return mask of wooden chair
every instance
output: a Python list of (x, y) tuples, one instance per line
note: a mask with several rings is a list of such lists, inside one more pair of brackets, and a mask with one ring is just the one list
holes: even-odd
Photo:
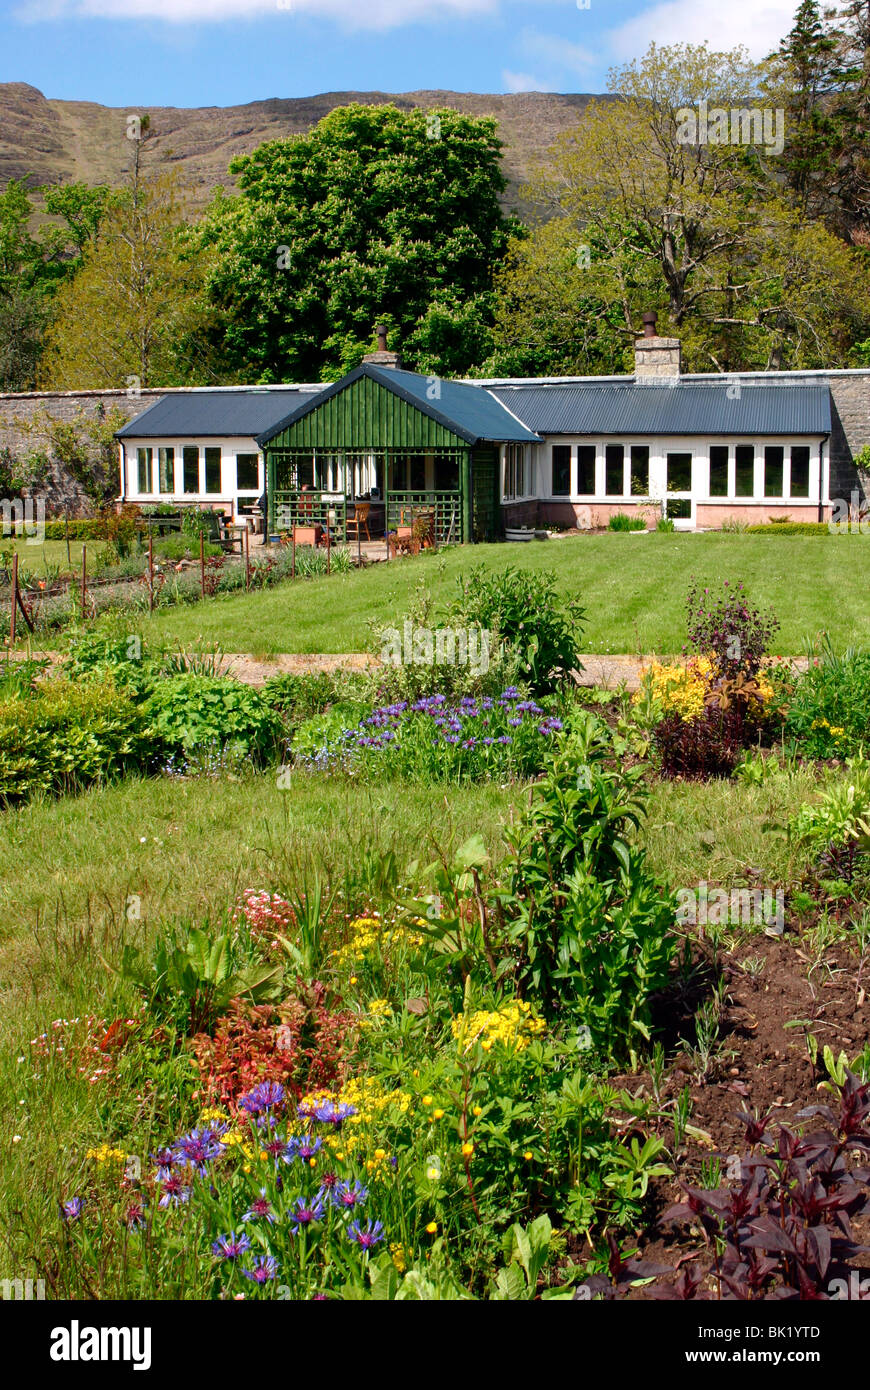
[(352, 539), (359, 541), (361, 537), (361, 529), (365, 530), (366, 540), (371, 541), (369, 526), (369, 515), (371, 508), (371, 503), (356, 503), (352, 514), (348, 515), (346, 522), (346, 530), (348, 542)]

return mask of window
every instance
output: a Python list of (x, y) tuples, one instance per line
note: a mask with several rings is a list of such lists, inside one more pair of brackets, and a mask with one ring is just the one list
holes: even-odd
[(237, 491), (255, 492), (259, 490), (259, 455), (255, 453), (244, 453), (236, 455), (237, 473)]
[(158, 468), (159, 490), (162, 495), (174, 492), (174, 447), (159, 447), (158, 452)]
[(784, 446), (766, 446), (764, 456), (764, 496), (773, 497), (782, 497), (784, 480)]
[(503, 496), (507, 498), (514, 498), (526, 496), (526, 485), (525, 446), (520, 444), (511, 444), (506, 446), (505, 459), (505, 470)]
[(752, 497), (754, 493), (754, 445), (737, 445), (735, 451), (735, 494), (739, 497)]
[(152, 490), (152, 472), (153, 448), (137, 448), (137, 490), (139, 494), (149, 494)]
[(692, 454), (679, 452), (667, 454), (667, 492), (691, 492), (692, 482)]
[(552, 449), (552, 464), (551, 493), (553, 497), (570, 495), (571, 446), (555, 445)]
[(809, 498), (809, 474), (810, 452), (809, 446), (792, 446), (790, 455), (791, 465), (791, 478), (790, 495), (794, 498)]
[(710, 446), (710, 465), (709, 496), (714, 497), (726, 497), (728, 493), (728, 478), (729, 450), (728, 446)]
[(631, 449), (631, 495), (649, 497), (649, 446), (633, 445)]
[(183, 493), (188, 494), (195, 494), (200, 491), (199, 476), (199, 446), (184, 446), (182, 452), (183, 474)]
[(577, 446), (577, 494), (583, 496), (593, 496), (596, 490), (595, 483), (596, 450), (594, 445)]
[(205, 447), (205, 493), (212, 494), (221, 493), (221, 449), (217, 447)]
[(624, 446), (620, 444), (608, 444), (605, 451), (605, 495), (623, 495), (624, 489)]

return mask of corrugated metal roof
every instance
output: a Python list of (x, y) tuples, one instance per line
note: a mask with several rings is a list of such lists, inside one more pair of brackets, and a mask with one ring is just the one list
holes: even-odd
[(728, 377), (702, 385), (679, 382), (674, 386), (628, 383), (500, 386), (488, 390), (531, 428), (541, 434), (638, 435), (827, 435), (831, 430), (830, 388), (817, 384), (759, 385), (740, 382), (738, 396)]
[(327, 388), (318, 397), (302, 402), (284, 418), (264, 429), (256, 441), (262, 446), (305, 414), (344, 389), (362, 376), (367, 376), (473, 445), (479, 441), (537, 442), (539, 437), (509, 412), (492, 394), (475, 386), (438, 377), (421, 375), (393, 368), (384, 368), (368, 363)]
[(259, 390), (250, 387), (236, 391), (195, 391), (172, 394), (160, 399), (116, 433), (119, 439), (135, 437), (155, 438), (255, 437), (283, 418), (297, 407), (320, 392), (289, 387), (281, 390)]

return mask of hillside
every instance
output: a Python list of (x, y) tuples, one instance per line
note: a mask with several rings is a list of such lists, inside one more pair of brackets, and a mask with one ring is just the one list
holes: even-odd
[[(305, 132), (335, 107), (351, 103), (380, 104), (393, 102), (403, 109), (449, 106), (471, 115), (492, 115), (498, 120), (505, 147), (504, 168), (511, 185), (505, 203), (517, 208), (519, 186), (559, 134), (576, 124), (591, 96), (583, 94), (523, 93), (506, 95), (431, 91), (396, 94), (376, 92), (332, 92), (304, 98), (274, 98), (238, 106), (184, 109), (169, 107), (150, 108), (154, 152), (176, 165), (191, 189), (192, 206), (202, 208), (217, 184), (232, 185), (226, 170), (232, 156), (251, 151), (263, 141)], [(125, 136), (127, 115), (143, 108), (108, 108), (95, 103), (53, 100), (25, 83), (0, 84), (0, 188), (13, 178), (26, 179), (30, 185), (71, 181), (118, 184), (129, 161), (130, 146)]]

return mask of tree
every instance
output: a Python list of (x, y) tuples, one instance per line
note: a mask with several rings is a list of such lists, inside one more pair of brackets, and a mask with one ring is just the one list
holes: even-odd
[(196, 339), (202, 316), (200, 300), (204, 271), (201, 255), (190, 244), (177, 179), (172, 172), (145, 178), (139, 170), (128, 187), (110, 199), (95, 237), (86, 250), (81, 270), (58, 292), (56, 317), (49, 331), (42, 369), (43, 385), (59, 389), (165, 386), (188, 381), (197, 374)]
[(265, 380), (326, 379), (357, 363), (371, 345), (373, 326), (381, 320), (391, 325), (391, 342), (400, 343), (409, 362), (433, 370), (465, 371), (487, 344), (486, 331), (492, 315), (492, 272), (504, 254), (512, 224), (501, 212), (499, 198), (504, 189), (495, 121), (439, 112), (356, 105), (334, 110), (304, 137), (269, 142), (229, 166), (240, 184), (238, 197), (219, 191), (200, 229), (200, 243), (215, 253), (209, 280), (209, 298), (221, 316), (219, 346), (229, 373)]
[[(828, 366), (845, 360), (853, 337), (870, 323), (870, 302), (860, 254), (845, 247), (820, 224), (808, 223), (784, 192), (776, 160), (780, 146), (774, 121), (752, 123), (747, 113), (765, 108), (762, 67), (750, 63), (743, 49), (718, 54), (703, 46), (652, 47), (642, 59), (610, 74), (619, 102), (590, 102), (576, 131), (563, 136), (529, 192), (543, 211), (563, 223), (561, 232), (539, 226), (525, 260), (537, 253), (544, 265), (570, 244), (590, 247), (590, 263), (583, 279), (588, 301), (619, 305), (626, 340), (639, 331), (642, 311), (658, 309), (661, 331), (674, 330), (683, 338), (685, 361), (698, 370)], [(527, 309), (530, 293), (515, 274), (503, 286), (503, 298), (514, 294)]]

